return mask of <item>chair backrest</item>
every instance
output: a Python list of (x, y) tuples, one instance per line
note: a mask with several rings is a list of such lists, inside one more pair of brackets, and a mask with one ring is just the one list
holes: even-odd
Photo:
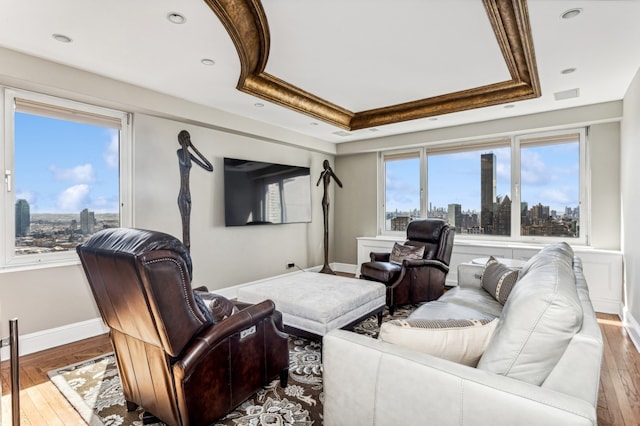
[(406, 245), (421, 246), (425, 247), (423, 259), (435, 259), (449, 265), (452, 251), (455, 232), (455, 228), (451, 227), (445, 220), (439, 219), (421, 219), (411, 221), (407, 227), (407, 238)]
[(103, 320), (109, 328), (137, 340), (159, 348), (172, 357), (177, 357), (193, 336), (210, 324), (196, 304), (191, 290), (191, 260), (188, 252), (181, 242), (172, 236), (159, 232), (135, 229), (115, 228), (97, 232), (85, 243), (76, 247)]

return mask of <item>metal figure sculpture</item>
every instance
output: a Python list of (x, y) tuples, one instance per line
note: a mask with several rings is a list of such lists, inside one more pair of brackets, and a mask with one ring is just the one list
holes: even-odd
[[(213, 166), (196, 148), (191, 141), (189, 132), (183, 129), (178, 136), (178, 140), (181, 148), (177, 150), (177, 155), (179, 160), (180, 178), (180, 189), (177, 201), (181, 216), (183, 235), (183, 244), (189, 251), (190, 247), (190, 225), (191, 197), (189, 185), (189, 177), (192, 161), (209, 172), (213, 172)], [(190, 152), (189, 148), (193, 149), (193, 153)]]
[(320, 272), (328, 274), (336, 274), (330, 267), (328, 263), (329, 230), (329, 208), (330, 204), (328, 188), (332, 177), (341, 188), (343, 186), (339, 178), (335, 174), (331, 168), (328, 160), (324, 160), (323, 165), (324, 170), (321, 173), (316, 186), (318, 186), (322, 180), (324, 184), (324, 193), (322, 201), (323, 214), (324, 218), (324, 265)]

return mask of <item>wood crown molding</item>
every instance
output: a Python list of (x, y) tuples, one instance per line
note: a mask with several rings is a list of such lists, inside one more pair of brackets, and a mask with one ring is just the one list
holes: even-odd
[(510, 80), (409, 102), (354, 113), (265, 72), (269, 54), (270, 34), (266, 16), (259, 0), (204, 0), (221, 21), (232, 39), (239, 56), (242, 69), (236, 89), (347, 130), (355, 130), (472, 109), (534, 98), (541, 96), (526, 0), (483, 0), (487, 14), (511, 77)]

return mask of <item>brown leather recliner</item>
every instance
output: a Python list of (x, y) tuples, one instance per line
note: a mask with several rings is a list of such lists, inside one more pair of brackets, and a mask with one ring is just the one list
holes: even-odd
[(424, 219), (411, 221), (408, 225), (405, 245), (416, 246), (425, 246), (423, 259), (404, 259), (401, 265), (390, 262), (390, 253), (382, 253), (374, 252), (370, 253), (371, 261), (361, 264), (361, 277), (365, 279), (384, 283), (387, 287), (387, 304), (391, 315), (394, 315), (396, 305), (411, 304), (438, 299), (443, 294), (446, 276), (449, 270), (449, 265), (454, 241), (455, 229), (442, 219)]
[(158, 232), (133, 229), (117, 228), (98, 232), (77, 250), (102, 317), (109, 329), (128, 410), (133, 410), (139, 406), (168, 425), (208, 425), (233, 409), (276, 377), (280, 376), (281, 385), (286, 386), (289, 365), (288, 336), (282, 332), (282, 317), (269, 300), (248, 307), (216, 323), (199, 308), (191, 288), (191, 260), (188, 252), (179, 240), (169, 235)]

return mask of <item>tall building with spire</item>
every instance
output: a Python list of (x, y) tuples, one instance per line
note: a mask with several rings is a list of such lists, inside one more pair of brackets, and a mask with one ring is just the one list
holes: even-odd
[(496, 176), (496, 159), (495, 154), (491, 153), (481, 154), (481, 211), (480, 224), (484, 229), (486, 233), (492, 233), (493, 221), (493, 214), (494, 204), (496, 201), (496, 187), (497, 183)]
[(16, 237), (22, 237), (26, 236), (29, 232), (30, 228), (30, 206), (27, 200), (23, 199), (18, 199), (15, 205), (15, 233)]

